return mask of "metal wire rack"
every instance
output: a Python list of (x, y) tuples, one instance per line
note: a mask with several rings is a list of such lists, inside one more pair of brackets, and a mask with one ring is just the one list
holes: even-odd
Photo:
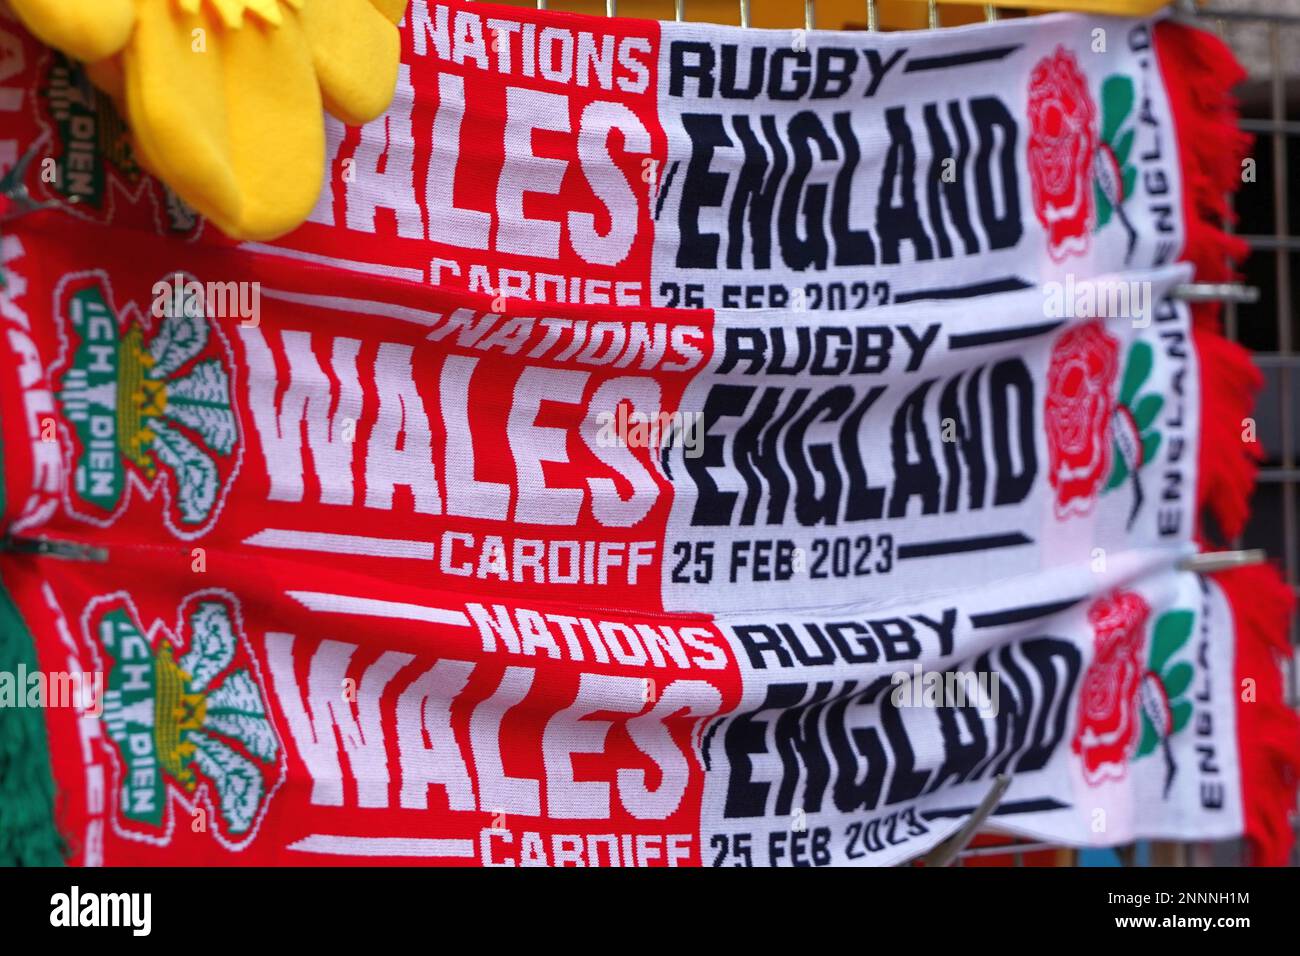
[[(1292, 221), (1300, 217), (1300, 191), (1291, 190), (1291, 148), (1300, 138), (1300, 84), (1300, 0), (1252, 0), (1258, 4), (1294, 6), (1294, 12), (1228, 8), (1235, 0), (1176, 0), (1178, 13), (1222, 35), (1251, 71), (1250, 80), (1242, 91), (1243, 128), (1256, 136), (1257, 177), (1244, 185), (1236, 200), (1237, 227), (1253, 253), (1245, 268), (1245, 280), (1262, 291), (1258, 303), (1244, 304), (1225, 299), (1225, 326), (1228, 336), (1250, 348), (1267, 381), (1256, 412), (1260, 437), (1269, 455), (1257, 479), (1254, 521), (1234, 547), (1262, 549), (1284, 569), (1288, 584), (1300, 595), (1300, 350), (1300, 314), (1295, 295), (1295, 273), (1300, 264), (1300, 235), (1292, 234)], [(622, 11), (626, 15), (789, 28), (889, 28), (881, 16), (882, 0), (822, 0), (823, 16), (819, 21), (817, 0), (796, 0), (624, 0)], [(1233, 865), (1245, 861), (1241, 845), (1163, 843), (1117, 850), (1121, 865)], [(1079, 854), (1048, 844), (1014, 840), (998, 845), (970, 846), (957, 854), (958, 865), (1076, 865)], [(896, 1), (886, 7), (897, 17), (900, 8), (914, 16), (905, 26), (938, 29), (946, 24), (1024, 15), (1027, 10), (1014, 4), (986, 3), (979, 7), (945, 5), (934, 0), (906, 0), (913, 10)], [(619, 0), (498, 0), (512, 5), (560, 8), (574, 12), (620, 14)], [(1287, 663), (1287, 688), (1292, 707), (1300, 704), (1300, 626), (1292, 622), (1292, 657)], [(1059, 0), (1060, 9), (1070, 9), (1071, 0)], [(1300, 850), (1291, 862), (1300, 866)]]
[[(1288, 4), (1294, 12), (1254, 10), (1234, 9), (1216, 5), (1189, 9), (1204, 25), (1215, 29), (1235, 50), (1252, 75), (1241, 91), (1244, 129), (1256, 136), (1257, 178), (1244, 184), (1236, 199), (1237, 226), (1252, 252), (1244, 267), (1247, 282), (1262, 291), (1260, 302), (1250, 306), (1229, 302), (1225, 306), (1226, 333), (1251, 349), (1268, 382), (1255, 411), (1268, 457), (1259, 475), (1254, 502), (1255, 516), (1240, 545), (1265, 549), (1284, 570), (1288, 584), (1300, 596), (1300, 413), (1300, 354), (1296, 348), (1300, 332), (1294, 277), (1300, 258), (1300, 238), (1292, 230), (1300, 194), (1292, 193), (1290, 151), (1300, 134), (1300, 121), (1290, 118), (1300, 105), (1300, 71), (1296, 67), (1295, 52), (1300, 43), (1300, 3)], [(1287, 668), (1288, 694), (1292, 706), (1297, 706), (1300, 665), (1300, 626), (1293, 620), (1291, 638), (1293, 652)], [(1186, 863), (1236, 862), (1230, 850), (1195, 845), (1182, 848)]]

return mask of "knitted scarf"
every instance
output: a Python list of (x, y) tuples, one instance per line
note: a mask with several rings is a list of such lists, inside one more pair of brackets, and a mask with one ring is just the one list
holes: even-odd
[[(1206, 221), (1236, 161), (1225, 54), (1207, 36), (1165, 23), (1056, 17), (922, 35), (782, 34), (415, 2), (406, 21), (398, 102), (384, 119), (330, 140), (335, 177), (311, 224), (272, 247), (227, 244), (135, 168), (72, 64), (23, 45), (24, 150), (43, 135), (60, 174), (28, 188), (61, 208), (15, 221), (3, 241), (5, 551), (0, 574), (25, 627), (5, 628), (14, 656), (5, 719), (28, 727), (9, 761), (47, 782), (38, 743), (46, 732), (58, 800), (52, 826), (12, 830), (16, 858), (36, 863), (62, 840), (73, 863), (889, 864), (917, 857), (953, 833), (1001, 774), (1011, 778), (992, 827), (1072, 846), (1249, 835), (1263, 863), (1284, 859), (1299, 753), (1273, 654), (1285, 641), (1289, 597), (1267, 568), (1202, 579), (1179, 568), (1200, 543), (1202, 513), (1231, 533), (1244, 521), (1255, 449), (1238, 434), (1258, 379), (1245, 356), (1173, 293), (1193, 276), (1213, 277), (1231, 243)], [(10, 790), (6, 774), (0, 820), (38, 818), (49, 786)]]

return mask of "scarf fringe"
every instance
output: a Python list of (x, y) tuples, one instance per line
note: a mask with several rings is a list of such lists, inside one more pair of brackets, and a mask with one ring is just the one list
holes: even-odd
[[(1237, 100), (1231, 91), (1248, 76), (1225, 43), (1208, 31), (1164, 20), (1156, 25), (1156, 46), (1177, 131), (1183, 180), (1187, 240), (1182, 259), (1194, 263), (1198, 281), (1223, 282), (1238, 278), (1234, 263), (1245, 259), (1249, 248), (1241, 238), (1226, 232), (1222, 224), (1235, 221), (1227, 201), (1242, 185), (1243, 161), (1249, 156), (1255, 138), (1240, 129)], [(1217, 321), (1219, 307), (1212, 303), (1196, 310), (1211, 322)]]
[[(1254, 865), (1284, 866), (1296, 839), (1292, 823), (1300, 777), (1300, 716), (1287, 706), (1279, 657), (1292, 653), (1288, 634), (1296, 599), (1276, 568), (1263, 565), (1215, 575), (1231, 607), (1235, 625), (1239, 747), (1245, 830)], [(1223, 227), (1235, 221), (1228, 200), (1242, 185), (1243, 163), (1253, 147), (1253, 137), (1239, 130), (1237, 102), (1231, 91), (1248, 75), (1218, 36), (1194, 27), (1163, 20), (1156, 28), (1156, 47), (1178, 132), (1187, 236), (1182, 259), (1193, 264), (1197, 282), (1232, 282), (1240, 278), (1236, 265), (1248, 255), (1248, 245)], [(1219, 303), (1193, 305), (1194, 341), (1201, 368), (1202, 406), (1198, 499), (1202, 512), (1212, 516), (1220, 533), (1230, 539), (1242, 533), (1250, 515), (1250, 500), (1263, 451), (1248, 422), (1263, 379), (1246, 349), (1223, 337)]]
[(1242, 533), (1251, 514), (1250, 502), (1254, 489), (1259, 463), (1264, 453), (1250, 420), (1263, 379), (1248, 350), (1203, 324), (1197, 324), (1192, 332), (1201, 372), (1202, 405), (1201, 410), (1201, 439), (1198, 451), (1198, 501), (1201, 512), (1208, 511), (1213, 517), (1218, 530), (1228, 540), (1234, 539)]
[[(1233, 219), (1227, 198), (1241, 186), (1242, 163), (1251, 150), (1254, 138), (1239, 129), (1237, 104), (1231, 90), (1247, 76), (1227, 46), (1217, 37), (1201, 29), (1164, 20), (1156, 25), (1156, 46), (1178, 134), (1184, 193), (1184, 214), (1187, 236), (1182, 258), (1194, 265), (1196, 281), (1229, 282), (1239, 278), (1235, 265), (1249, 253), (1245, 242), (1222, 227)], [(1231, 539), (1241, 533), (1250, 514), (1249, 502), (1262, 452), (1257, 442), (1247, 440), (1244, 431), (1262, 380), (1247, 351), (1221, 336), (1221, 305), (1200, 302), (1192, 307), (1203, 393), (1198, 500), (1202, 511), (1209, 510), (1222, 534)]]
[(1215, 575), (1231, 607), (1236, 633), (1237, 716), (1245, 828), (1253, 865), (1286, 866), (1295, 838), (1293, 820), (1300, 777), (1300, 716), (1287, 705), (1279, 659), (1292, 653), (1287, 634), (1296, 599), (1276, 568), (1257, 565)]

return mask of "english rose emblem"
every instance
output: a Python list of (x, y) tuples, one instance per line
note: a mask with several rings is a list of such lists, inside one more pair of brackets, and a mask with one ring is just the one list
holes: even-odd
[(1132, 592), (1117, 591), (1098, 600), (1088, 609), (1088, 619), (1094, 630), (1094, 657), (1082, 680), (1077, 729), (1072, 742), (1072, 750), (1081, 757), (1084, 779), (1093, 787), (1106, 780), (1122, 778), (1137, 741), (1141, 714), (1137, 697), (1144, 670), (1140, 660), (1150, 609), (1141, 596)]
[(1090, 514), (1102, 483), (1110, 477), (1112, 464), (1111, 422), (1114, 415), (1119, 346), (1117, 340), (1107, 333), (1100, 321), (1094, 320), (1072, 328), (1061, 335), (1054, 347), (1048, 369), (1045, 420), (1049, 460), (1049, 481), (1056, 493), (1055, 510), (1059, 518)]
[(1055, 262), (1086, 253), (1096, 222), (1093, 167), (1097, 151), (1096, 110), (1085, 77), (1074, 55), (1061, 46), (1038, 63), (1030, 77), (1028, 107), (1030, 130), (1028, 140), (1028, 166), (1036, 215), (1047, 233), (1049, 254)]

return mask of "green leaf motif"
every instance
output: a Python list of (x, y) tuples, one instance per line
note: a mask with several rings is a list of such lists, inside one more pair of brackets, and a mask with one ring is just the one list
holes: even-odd
[(1111, 491), (1120, 486), (1129, 476), (1129, 469), (1117, 447), (1115, 447), (1113, 457), (1113, 467), (1103, 493)]
[[(1133, 110), (1135, 101), (1135, 89), (1133, 80), (1129, 77), (1120, 75), (1110, 77), (1103, 82), (1101, 92), (1102, 120), (1101, 139), (1107, 143), (1115, 143), (1121, 129), (1129, 118)], [(1122, 163), (1125, 157), (1120, 157)]]
[(1188, 688), (1192, 681), (1194, 671), (1191, 664), (1186, 662), (1179, 662), (1172, 667), (1160, 677), (1167, 695), (1171, 700), (1182, 695)]
[(1143, 450), (1143, 464), (1147, 464), (1154, 460), (1158, 452), (1162, 442), (1162, 435), (1158, 432), (1151, 432), (1142, 436)]
[(1132, 408), (1133, 416), (1138, 429), (1145, 433), (1154, 422), (1164, 405), (1164, 398), (1160, 395), (1152, 393), (1144, 396)]
[(1135, 140), (1135, 130), (1130, 128), (1122, 134), (1112, 147), (1113, 151), (1118, 162), (1125, 170), (1125, 196), (1131, 195), (1130, 183), (1128, 175), (1131, 169), (1136, 177), (1136, 168), (1126, 165)]
[(1147, 715), (1142, 711), (1141, 716), (1141, 736), (1139, 745), (1134, 758), (1143, 757), (1153, 752), (1159, 743), (1159, 735)]
[(1133, 344), (1129, 351), (1118, 403), (1131, 408), (1142, 385), (1150, 375), (1154, 362), (1153, 358), (1154, 350), (1148, 342), (1138, 341)]
[(1103, 228), (1109, 223), (1113, 215), (1113, 207), (1099, 183), (1094, 181), (1093, 187), (1098, 229)]
[(1164, 613), (1156, 623), (1148, 669), (1156, 673), (1161, 673), (1165, 665), (1173, 656), (1189, 639), (1193, 630), (1194, 614), (1189, 610), (1177, 610)]
[(1133, 195), (1137, 184), (1137, 171), (1135, 167), (1131, 166), (1126, 166), (1123, 170), (1123, 195), (1125, 199)]

